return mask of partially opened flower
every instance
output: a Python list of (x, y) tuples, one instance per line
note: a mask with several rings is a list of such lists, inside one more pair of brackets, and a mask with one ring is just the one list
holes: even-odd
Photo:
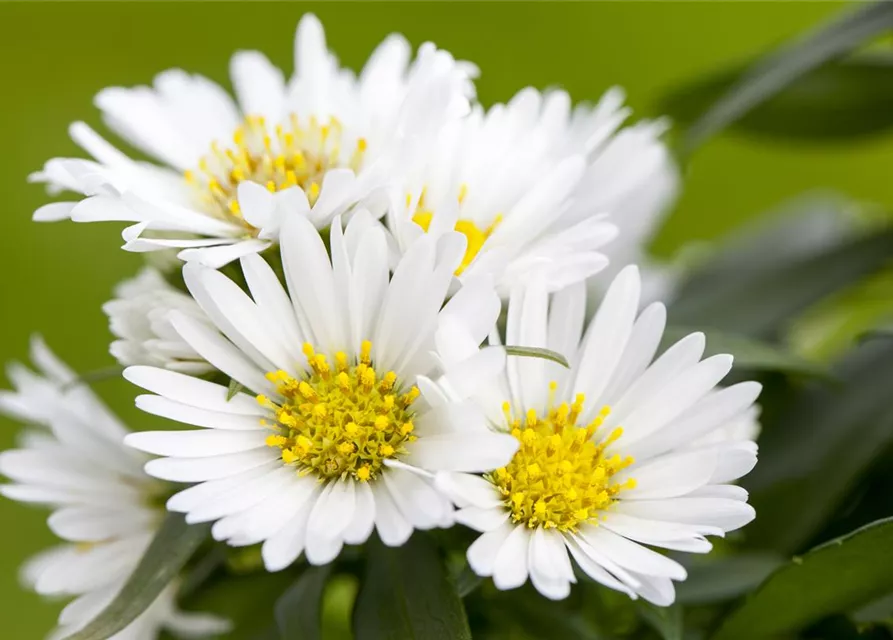
[[(88, 388), (78, 383), (75, 374), (49, 351), (41, 340), (33, 340), (32, 357), (39, 374), (17, 364), (10, 365), (9, 375), (17, 391), (0, 391), (0, 412), (32, 427), (23, 436), (20, 449), (0, 453), (0, 471), (14, 482), (0, 486), (1, 495), (26, 503), (48, 505), (54, 510), (48, 521), (50, 529), (66, 542), (32, 558), (22, 569), (22, 582), (43, 596), (76, 598), (60, 613), (59, 625), (52, 638), (64, 638), (82, 628), (113, 600), (145, 552), (166, 513), (154, 505), (163, 485), (143, 472), (145, 456), (123, 445), (127, 430)], [(113, 637), (117, 640), (155, 640), (164, 629), (190, 637), (215, 636), (227, 630), (227, 623), (212, 616), (178, 611), (175, 600), (177, 588), (175, 581), (131, 624)]]
[(202, 321), (206, 318), (197, 303), (190, 297), (169, 284), (157, 270), (147, 267), (136, 276), (121, 283), (115, 290), (116, 297), (103, 305), (103, 310), (109, 319), (109, 328), (117, 339), (110, 344), (110, 352), (121, 365), (152, 365), (196, 375), (210, 372), (213, 368), (193, 349), (183, 341), (170, 324), (169, 317), (172, 311), (177, 311)]
[[(403, 250), (425, 233), (435, 234), (454, 229), (468, 236), (468, 248), (457, 275), (464, 278), (484, 272), (493, 273), (504, 295), (516, 284), (526, 282), (535, 274), (552, 291), (587, 278), (603, 269), (616, 252), (627, 265), (647, 238), (675, 190), (676, 176), (661, 136), (666, 125), (659, 122), (643, 122), (620, 129), (630, 110), (623, 107), (623, 93), (612, 89), (595, 107), (580, 105), (573, 109), (568, 94), (562, 91), (539, 92), (529, 88), (518, 93), (507, 105), (499, 104), (486, 111), (476, 105), (468, 118), (446, 124), (433, 151), (423, 150), (408, 169), (405, 192), (395, 194), (386, 222)], [(615, 223), (623, 232), (618, 240), (608, 243), (616, 234)]]
[(469, 564), (479, 575), (492, 576), (496, 587), (510, 590), (529, 579), (542, 594), (555, 599), (566, 597), (575, 578), (570, 558), (592, 579), (607, 586), (664, 606), (674, 601), (674, 581), (687, 576), (681, 564), (645, 546), (699, 553), (712, 549), (705, 537), (737, 529), (755, 517), (745, 490), (729, 483), (747, 473), (756, 463), (756, 444), (730, 433), (728, 439), (703, 440), (712, 433), (748, 415), (761, 386), (754, 382), (744, 382), (721, 389), (715, 388), (732, 366), (732, 356), (718, 355), (701, 360), (705, 346), (704, 334), (691, 333), (653, 361), (665, 327), (665, 308), (656, 302), (637, 315), (641, 285), (637, 267), (628, 267), (619, 273), (583, 337), (585, 295), (582, 284), (566, 289), (549, 300), (541, 282), (512, 295), (508, 312), (507, 339), (510, 343), (544, 347), (569, 355), (571, 369), (540, 360), (510, 358), (501, 384), (479, 387), (477, 401), (496, 429), (513, 434), (521, 446), (510, 463), (482, 476), (441, 473), (436, 484), (459, 505), (456, 520), (484, 533), (468, 549)]
[[(50, 204), (34, 213), (37, 220), (71, 219), (78, 221), (120, 220), (137, 223), (125, 231), (126, 249), (145, 252), (180, 246), (182, 257), (216, 267), (276, 242), (283, 215), (304, 215), (319, 228), (389, 182), (405, 147), (421, 144), (446, 121), (465, 114), (474, 90), (470, 79), (476, 69), (427, 43), (413, 62), (409, 45), (400, 35), (388, 36), (373, 54), (357, 79), (327, 49), (322, 25), (309, 13), (299, 23), (295, 45), (295, 74), (288, 80), (259, 51), (238, 52), (230, 62), (238, 105), (220, 86), (201, 76), (174, 69), (157, 75), (153, 87), (107, 88), (95, 100), (111, 130), (165, 166), (133, 161), (81, 122), (71, 126), (71, 136), (94, 160), (52, 159), (31, 179), (47, 183), (52, 192), (73, 191), (86, 196), (85, 200)], [(248, 209), (237, 193), (244, 184), (255, 187)]]
[(465, 249), (464, 237), (456, 233), (423, 239), (405, 254), (390, 277), (385, 233), (369, 214), (360, 211), (343, 232), (339, 218), (331, 225), (331, 259), (318, 232), (304, 217), (287, 220), (280, 243), (287, 293), (268, 264), (258, 255), (243, 256), (241, 265), (250, 295), (221, 273), (192, 263), (183, 268), (187, 287), (217, 328), (175, 313), (170, 321), (180, 337), (219, 371), (253, 393), (237, 392), (229, 399), (227, 387), (162, 369), (133, 366), (124, 377), (158, 395), (139, 396), (136, 404), (145, 411), (203, 428), (190, 431), (157, 431), (130, 435), (127, 443), (162, 457), (147, 464), (148, 473), (172, 481), (200, 483), (171, 497), (167, 508), (185, 513), (189, 522), (214, 521), (213, 536), (237, 546), (263, 543), (263, 556), (268, 570), (284, 569), (303, 552), (312, 564), (325, 564), (336, 557), (344, 544), (362, 543), (375, 528), (385, 545), (401, 545), (413, 531), (452, 524), (452, 506), (431, 484), (432, 471), (483, 471), (507, 463), (518, 444), (510, 435), (491, 432), (481, 411), (469, 404), (439, 405), (440, 390), (428, 376), (480, 380), (498, 376), (504, 365), (504, 353), (490, 348), (445, 367), (434, 346), (439, 325), (458, 326), (480, 344), (497, 321), (500, 301), (487, 280), (471, 283), (442, 305)]

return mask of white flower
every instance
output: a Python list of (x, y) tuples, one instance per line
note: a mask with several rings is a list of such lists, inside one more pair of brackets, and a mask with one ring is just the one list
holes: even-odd
[(481, 386), (476, 399), (496, 428), (510, 431), (522, 444), (511, 463), (482, 476), (440, 473), (435, 483), (457, 502), (456, 520), (484, 533), (468, 548), (468, 564), (481, 576), (491, 576), (500, 590), (521, 586), (529, 577), (539, 591), (553, 600), (567, 596), (575, 579), (570, 558), (594, 581), (659, 605), (670, 605), (675, 596), (672, 580), (684, 580), (687, 572), (675, 561), (643, 545), (705, 554), (711, 547), (704, 535), (720, 535), (743, 526), (755, 516), (744, 490), (729, 483), (747, 473), (756, 463), (756, 443), (738, 439), (701, 444), (698, 439), (747, 414), (761, 388), (756, 382), (744, 382), (722, 389), (714, 388), (732, 367), (732, 356), (719, 355), (700, 360), (706, 344), (703, 333), (690, 334), (652, 362), (664, 331), (665, 307), (655, 302), (637, 316), (641, 285), (637, 267), (627, 267), (618, 275), (582, 339), (585, 299), (583, 283), (566, 289), (549, 300), (541, 283), (511, 296), (506, 335), (508, 343), (544, 347), (569, 355), (570, 371), (548, 361), (510, 357), (501, 385)]
[[(203, 77), (175, 69), (157, 75), (153, 87), (107, 88), (95, 99), (109, 129), (165, 166), (133, 161), (81, 122), (71, 126), (71, 136), (94, 160), (52, 159), (31, 180), (47, 183), (51, 192), (74, 191), (87, 197), (79, 202), (58, 202), (41, 207), (34, 215), (36, 220), (125, 221), (137, 223), (125, 230), (126, 250), (142, 252), (180, 246), (180, 257), (216, 267), (266, 247), (276, 240), (283, 215), (306, 215), (320, 230), (363, 198), (370, 198), (392, 178), (394, 164), (408, 147), (422, 144), (446, 121), (467, 113), (476, 69), (425, 43), (414, 62), (409, 45), (401, 35), (391, 35), (376, 49), (358, 78), (341, 66), (327, 48), (323, 28), (315, 16), (308, 14), (299, 22), (295, 44), (295, 73), (289, 81), (259, 52), (245, 51), (234, 54), (230, 67), (237, 103), (218, 85)], [(241, 193), (253, 206), (245, 207)]]
[[(407, 171), (406, 192), (394, 194), (386, 221), (402, 251), (423, 234), (456, 229), (468, 237), (468, 249), (458, 276), (473, 277), (482, 271), (495, 274), (503, 294), (534, 276), (544, 279), (548, 289), (554, 291), (595, 274), (607, 265), (606, 256), (622, 260), (621, 264), (634, 259), (675, 190), (676, 176), (660, 136), (666, 126), (659, 122), (644, 122), (620, 130), (629, 113), (620, 90), (610, 90), (594, 108), (583, 104), (572, 109), (569, 95), (561, 90), (542, 93), (530, 88), (522, 90), (506, 105), (499, 104), (485, 112), (477, 105), (468, 118), (446, 124), (434, 153), (423, 149)], [(618, 231), (605, 220), (606, 213), (620, 230), (621, 239), (604, 247)]]
[[(9, 376), (17, 391), (0, 391), (0, 412), (33, 427), (22, 437), (21, 448), (0, 453), (0, 471), (14, 482), (0, 486), (0, 494), (20, 502), (50, 505), (54, 510), (47, 524), (66, 543), (33, 557), (22, 569), (23, 581), (41, 595), (76, 597), (60, 614), (58, 627), (52, 637), (63, 638), (80, 629), (109, 604), (139, 562), (165, 513), (150, 504), (157, 498), (161, 483), (143, 473), (144, 456), (122, 444), (127, 430), (88, 388), (78, 384), (75, 374), (56, 358), (38, 338), (32, 342), (32, 359), (38, 369), (38, 374), (16, 363), (9, 367)], [(229, 625), (212, 616), (182, 612), (175, 607), (176, 583), (170, 585), (142, 615), (113, 638), (117, 640), (154, 640), (163, 629), (193, 637), (219, 634)]]
[(508, 462), (518, 445), (510, 435), (492, 433), (479, 409), (466, 403), (441, 404), (442, 392), (428, 376), (442, 373), (468, 384), (499, 375), (506, 361), (501, 350), (487, 349), (459, 361), (435, 352), (435, 336), (440, 325), (464, 333), (479, 346), (499, 317), (499, 300), (488, 281), (471, 282), (442, 306), (466, 245), (458, 233), (423, 239), (404, 255), (390, 279), (385, 231), (363, 210), (343, 230), (337, 217), (331, 228), (331, 260), (320, 235), (306, 218), (289, 218), (284, 227), (280, 246), (288, 294), (260, 255), (244, 256), (241, 263), (250, 296), (220, 272), (194, 264), (185, 265), (184, 277), (189, 290), (217, 327), (216, 331), (184, 315), (172, 314), (171, 322), (182, 339), (222, 372), (251, 391), (227, 399), (227, 387), (157, 368), (131, 367), (124, 377), (158, 395), (139, 395), (136, 406), (150, 413), (203, 428), (191, 431), (161, 431), (132, 434), (126, 442), (140, 449), (163, 457), (147, 464), (148, 473), (172, 481), (201, 483), (172, 496), (167, 508), (186, 513), (188, 522), (216, 521), (211, 534), (236, 546), (263, 542), (262, 555), (269, 570), (283, 569), (304, 552), (311, 563), (323, 565), (336, 557), (344, 544), (363, 543), (375, 528), (385, 545), (401, 545), (413, 531), (452, 524), (452, 505), (431, 485), (431, 472), (444, 470), (481, 472)]
[(204, 314), (192, 298), (171, 286), (157, 270), (146, 267), (137, 276), (118, 285), (115, 292), (116, 297), (103, 305), (103, 310), (108, 317), (110, 330), (117, 338), (110, 346), (110, 352), (121, 365), (152, 365), (176, 371), (197, 375), (210, 372), (214, 369), (175, 332), (169, 321), (169, 314), (175, 310), (201, 321), (206, 321)]

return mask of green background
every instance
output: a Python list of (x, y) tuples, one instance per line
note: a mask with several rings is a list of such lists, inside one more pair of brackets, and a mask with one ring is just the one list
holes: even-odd
[[(733, 63), (745, 61), (841, 10), (843, 3), (492, 3), (309, 4), (275, 3), (112, 4), (0, 4), (3, 109), (0, 119), (0, 184), (4, 223), (0, 237), (1, 360), (25, 358), (29, 334), (40, 331), (61, 356), (82, 372), (109, 366), (107, 325), (100, 308), (117, 280), (136, 271), (140, 258), (122, 252), (118, 225), (35, 224), (30, 213), (47, 199), (40, 186), (27, 185), (24, 178), (50, 157), (78, 154), (66, 135), (66, 124), (79, 118), (100, 125), (90, 99), (102, 86), (148, 83), (156, 72), (176, 65), (226, 83), (227, 57), (238, 48), (261, 48), (276, 62), (290, 70), (294, 26), (302, 13), (312, 9), (323, 19), (330, 42), (345, 64), (357, 69), (378, 41), (390, 31), (402, 31), (415, 45), (429, 39), (480, 66), (479, 97), (486, 104), (507, 99), (522, 86), (564, 86), (577, 99), (594, 100), (613, 83), (625, 86), (636, 115), (654, 116), (658, 100), (671, 86)], [(654, 249), (668, 256), (685, 241), (715, 238), (751, 216), (807, 191), (832, 188), (865, 202), (893, 203), (893, 183), (890, 179), (893, 136), (843, 144), (791, 143), (726, 135), (713, 140), (698, 152), (686, 169), (683, 195)], [(24, 557), (53, 543), (42, 513), (2, 500), (0, 507), (0, 623), (4, 638), (27, 640), (41, 638), (52, 627), (56, 608), (21, 590), (15, 574)], [(136, 428), (145, 422), (131, 407), (132, 392), (119, 380), (98, 384), (97, 389)], [(0, 419), (0, 447), (12, 446), (17, 427)]]

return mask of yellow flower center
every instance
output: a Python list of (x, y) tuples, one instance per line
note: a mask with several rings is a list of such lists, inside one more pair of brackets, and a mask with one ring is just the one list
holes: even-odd
[[(584, 396), (580, 393), (571, 405), (563, 403), (555, 407), (553, 403), (543, 417), (531, 408), (522, 419), (513, 418), (509, 402), (504, 403), (503, 408), (511, 433), (520, 443), (520, 448), (508, 465), (486, 476), (501, 491), (514, 523), (524, 523), (531, 528), (539, 526), (574, 532), (582, 521), (597, 520), (600, 513), (612, 505), (620, 491), (636, 486), (633, 478), (621, 483), (615, 481), (615, 475), (633, 463), (633, 458), (606, 454), (606, 450), (622, 436), (622, 428), (618, 427), (598, 444), (593, 438), (609, 411), (608, 406), (588, 425), (578, 425), (577, 421), (583, 410)], [(551, 383), (553, 395), (557, 385)]]
[(264, 185), (272, 192), (298, 186), (303, 188), (312, 206), (318, 197), (323, 179), (328, 170), (338, 167), (346, 167), (358, 171), (362, 164), (367, 145), (365, 138), (359, 138), (354, 141), (349, 155), (343, 155), (344, 136), (341, 123), (332, 116), (327, 123), (321, 123), (313, 116), (303, 122), (295, 115), (291, 115), (287, 124), (279, 124), (271, 131), (263, 117), (248, 116), (245, 121), (234, 133), (231, 146), (223, 148), (216, 142), (211, 145), (211, 152), (200, 160), (198, 171), (185, 171), (185, 179), (196, 188), (201, 205), (210, 215), (251, 228), (244, 220), (236, 197), (238, 184), (248, 180)]
[[(489, 226), (483, 229), (471, 220), (457, 220), (454, 230), (464, 235), (467, 240), (466, 250), (460, 265), (454, 273), (458, 277), (474, 260), (496, 228), (502, 220), (502, 215), (497, 215)], [(426, 207), (424, 190), (416, 209), (416, 213), (412, 216), (412, 221), (421, 227), (426, 233), (429, 229), (435, 213)], [(460, 190), (459, 197), (460, 205), (464, 199), (468, 188), (463, 184)], [(411, 200), (411, 196), (407, 196), (407, 200)]]
[(313, 472), (321, 479), (352, 477), (363, 482), (373, 479), (379, 474), (385, 461), (406, 453), (405, 444), (414, 440), (411, 406), (419, 395), (419, 389), (414, 386), (403, 392), (396, 374), (391, 370), (380, 377), (373, 367), (370, 356), (372, 343), (363, 341), (358, 361), (353, 365), (343, 351), (335, 354), (335, 368), (331, 367), (323, 354), (316, 353), (310, 343), (303, 346), (311, 370), (301, 379), (297, 379), (282, 370), (266, 374), (284, 400), (281, 404), (261, 395), (257, 401), (270, 409), (275, 417), (275, 424), (267, 424), (276, 432), (267, 438), (267, 446), (279, 448), (285, 463), (296, 467), (302, 476)]

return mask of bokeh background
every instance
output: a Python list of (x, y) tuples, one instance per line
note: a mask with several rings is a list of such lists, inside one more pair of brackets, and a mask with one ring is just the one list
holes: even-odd
[[(296, 3), (6, 3), (0, 4), (2, 92), (0, 127), (0, 193), (3, 224), (0, 233), (0, 361), (25, 358), (30, 334), (40, 332), (61, 356), (82, 372), (109, 366), (107, 324), (100, 308), (117, 280), (138, 270), (139, 257), (116, 250), (121, 245), (119, 225), (35, 224), (30, 213), (47, 199), (41, 187), (25, 183), (27, 175), (52, 156), (80, 155), (65, 133), (69, 122), (79, 119), (100, 126), (91, 98), (103, 86), (148, 83), (156, 72), (175, 66), (203, 73), (227, 86), (228, 57), (236, 48), (262, 48), (274, 62), (291, 69), (293, 29), (302, 12), (315, 11), (325, 24), (329, 41), (347, 65), (357, 69), (374, 46), (390, 31), (402, 31), (416, 46), (427, 39), (480, 66), (479, 97), (485, 105), (505, 100), (525, 85), (565, 87), (576, 99), (595, 100), (614, 83), (625, 87), (637, 117), (658, 116), (660, 99), (680, 83), (750, 59), (842, 10), (846, 3), (687, 3), (665, 2), (607, 3)], [(725, 134), (708, 142), (685, 167), (684, 192), (653, 246), (658, 255), (671, 256), (686, 242), (718, 238), (748, 219), (805, 192), (830, 189), (879, 206), (893, 204), (893, 134), (845, 143), (790, 142)], [(53, 543), (42, 512), (0, 500), (0, 625), (5, 639), (37, 640), (52, 627), (58, 607), (20, 589), (16, 570), (27, 556)], [(144, 420), (132, 408), (132, 391), (114, 379), (94, 387), (136, 428)], [(0, 418), (0, 449), (12, 446), (17, 428)]]

